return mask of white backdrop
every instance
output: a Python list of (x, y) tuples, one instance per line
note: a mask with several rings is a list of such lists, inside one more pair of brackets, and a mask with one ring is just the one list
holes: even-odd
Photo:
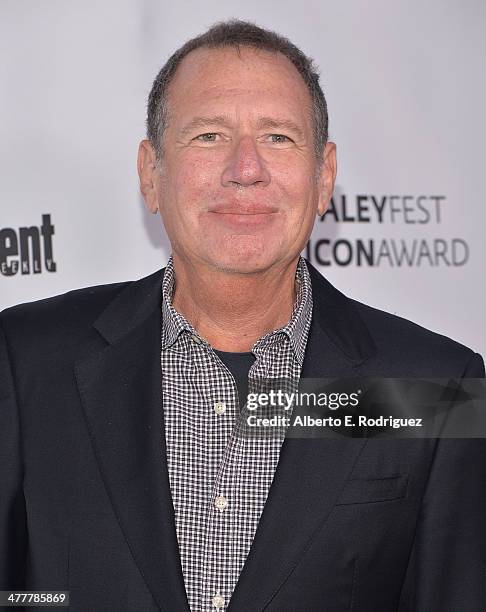
[(135, 162), (138, 142), (144, 135), (146, 99), (156, 73), (177, 46), (219, 20), (231, 17), (248, 19), (286, 35), (317, 61), (329, 107), (331, 139), (337, 143), (339, 170), (332, 210), (323, 221), (317, 221), (310, 244), (310, 258), (338, 288), (357, 299), (412, 320), (466, 344), (486, 356), (485, 301), (485, 245), (484, 162), (486, 90), (484, 75), (486, 4), (481, 0), (357, 0), (347, 3), (318, 0), (256, 1), (216, 0), (171, 2), (164, 0), (42, 0), (0, 0), (0, 308), (85, 286), (138, 278), (164, 266), (170, 251), (159, 218), (145, 213), (139, 193)]

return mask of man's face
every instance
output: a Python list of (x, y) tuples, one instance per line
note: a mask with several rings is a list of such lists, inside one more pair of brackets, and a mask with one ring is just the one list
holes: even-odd
[(169, 118), (163, 141), (163, 153), (159, 168), (153, 170), (151, 194), (145, 193), (142, 168), (142, 187), (149, 209), (160, 210), (174, 253), (186, 261), (233, 273), (253, 273), (293, 261), (303, 249), (311, 231), (317, 210), (322, 215), (332, 194), (335, 171), (335, 146), (328, 143), (322, 164), (317, 162), (314, 147), (311, 97), (303, 80), (291, 62), (283, 55), (242, 47), (239, 55), (236, 49), (199, 49), (191, 53), (182, 61), (170, 86), (168, 96)]

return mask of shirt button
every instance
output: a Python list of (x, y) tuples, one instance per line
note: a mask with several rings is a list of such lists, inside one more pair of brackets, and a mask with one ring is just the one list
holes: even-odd
[(224, 598), (218, 593), (214, 595), (212, 599), (212, 603), (215, 608), (219, 609), (223, 608), (223, 607), (225, 603)]
[(201, 340), (197, 335), (193, 334), (192, 333), (191, 338), (196, 344), (201, 344), (202, 341)]
[(226, 404), (224, 402), (218, 401), (214, 403), (214, 410), (218, 416), (224, 413), (226, 408)]
[(215, 506), (218, 510), (222, 511), (227, 507), (228, 503), (227, 499), (223, 496), (217, 496), (215, 500)]

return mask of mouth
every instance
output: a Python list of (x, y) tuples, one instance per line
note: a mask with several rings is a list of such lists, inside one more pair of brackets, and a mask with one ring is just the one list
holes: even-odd
[(212, 214), (220, 216), (227, 220), (236, 220), (240, 219), (243, 221), (247, 220), (248, 221), (253, 220), (264, 219), (276, 214), (275, 212), (261, 212), (257, 213), (239, 212), (231, 212), (227, 211), (223, 212), (210, 211)]
[(210, 209), (209, 212), (218, 214), (244, 216), (258, 216), (270, 214), (274, 214), (278, 212), (278, 208), (259, 204), (243, 204), (239, 203), (238, 205), (222, 205), (216, 206)]
[(260, 207), (253, 210), (228, 208), (219, 210), (212, 210), (208, 211), (213, 219), (225, 226), (230, 227), (236, 230), (241, 229), (253, 230), (262, 229), (277, 218), (277, 210), (263, 209)]
[(214, 208), (208, 212), (214, 213), (220, 215), (234, 215), (247, 217), (248, 216), (252, 216), (273, 215), (277, 213), (277, 210), (273, 208), (263, 208), (260, 206), (254, 206), (256, 207), (234, 208), (220, 208), (222, 209)]

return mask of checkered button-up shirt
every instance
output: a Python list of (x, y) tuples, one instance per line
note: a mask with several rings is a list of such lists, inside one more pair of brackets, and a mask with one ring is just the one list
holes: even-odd
[[(240, 413), (236, 384), (232, 375), (210, 346), (171, 304), (175, 283), (173, 263), (171, 257), (164, 273), (162, 288), (162, 338), (161, 355), (163, 406), (168, 471), (175, 515), (176, 530), (187, 597), (192, 612), (213, 612), (226, 609), (246, 559), (276, 470), (285, 429), (280, 427), (272, 436), (243, 436), (238, 434), (238, 424), (249, 415), (245, 406)], [(249, 391), (257, 390), (259, 379), (299, 379), (312, 315), (312, 298), (310, 277), (304, 258), (299, 258), (296, 276), (298, 289), (291, 318), (285, 326), (264, 335), (251, 347), (256, 359), (249, 371)]]

